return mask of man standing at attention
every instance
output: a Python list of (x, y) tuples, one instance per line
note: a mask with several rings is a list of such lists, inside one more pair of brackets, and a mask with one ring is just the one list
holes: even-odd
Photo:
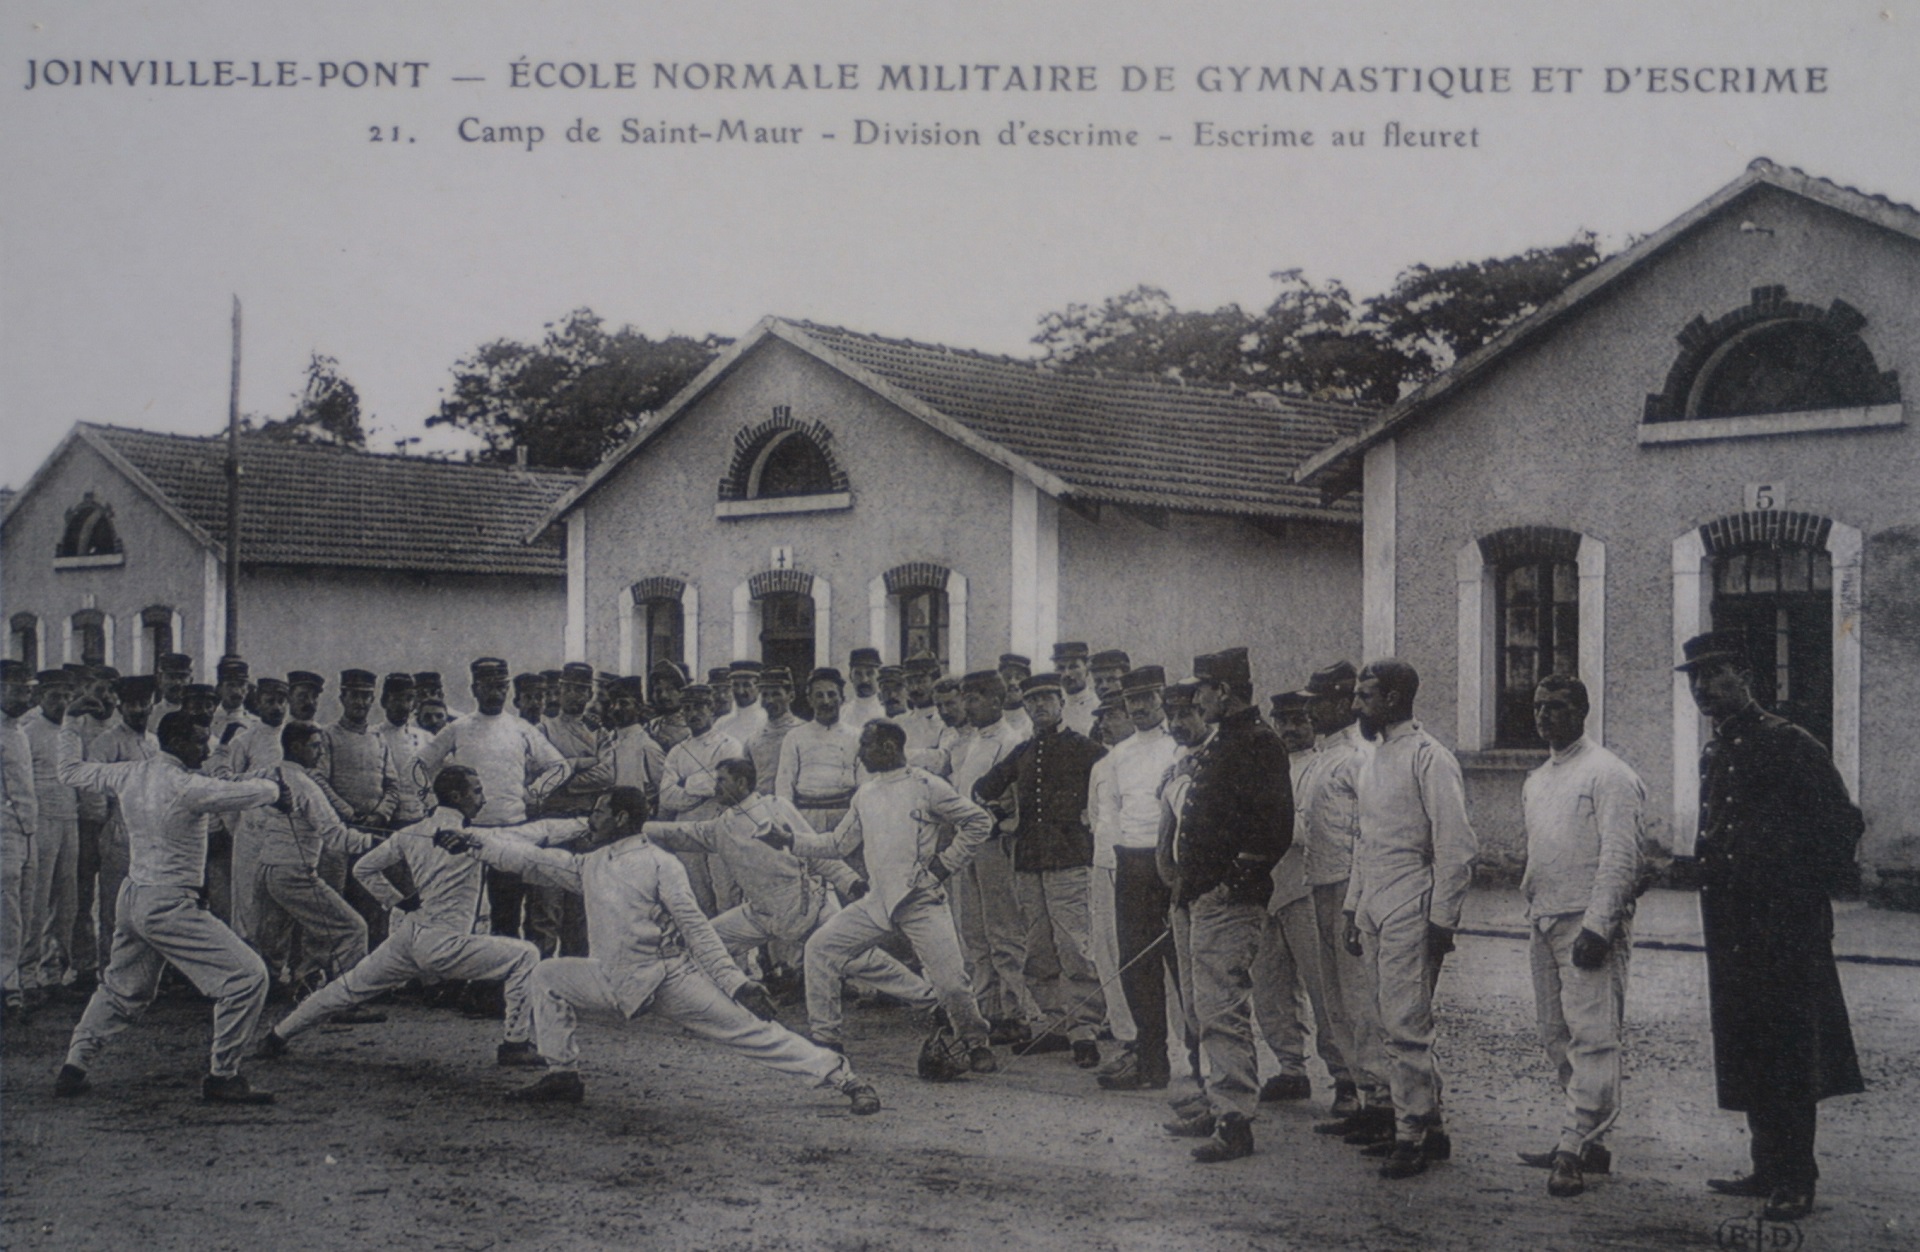
[(1566, 1113), (1556, 1147), (1541, 1155), (1522, 1154), (1522, 1162), (1551, 1168), (1548, 1193), (1559, 1198), (1579, 1195), (1585, 1188), (1584, 1173), (1609, 1173), (1611, 1157), (1602, 1140), (1617, 1115), (1621, 1080), (1620, 1041), (1635, 898), (1642, 871), (1640, 833), (1646, 790), (1637, 775), (1619, 758), (1584, 734), (1590, 699), (1584, 683), (1568, 675), (1542, 678), (1533, 697), (1536, 727), (1552, 755), (1527, 778), (1522, 795), (1528, 854), (1521, 889), (1527, 903), (1530, 960), (1541, 1039), (1566, 1097)]
[(1452, 950), (1478, 844), (1466, 814), (1462, 776), (1456, 759), (1411, 717), (1419, 680), (1412, 666), (1392, 658), (1369, 663), (1360, 673), (1354, 701), (1361, 729), (1374, 744), (1359, 773), (1360, 827), (1346, 902), (1348, 951), (1361, 954), (1369, 966), (1389, 1058), (1389, 1083), (1396, 1115), (1395, 1138), (1380, 1172), (1385, 1179), (1408, 1178), (1425, 1171), (1430, 1160), (1448, 1159), (1452, 1143), (1443, 1128), (1441, 1079), (1432, 1052), (1434, 1036), (1432, 997), (1445, 955)]
[(760, 700), (766, 714), (766, 721), (761, 731), (745, 743), (746, 753), (755, 766), (757, 792), (763, 795), (774, 795), (781, 751), (787, 734), (804, 724), (792, 711), (793, 684), (790, 672), (784, 665), (764, 668), (759, 675)]
[(877, 648), (863, 647), (852, 650), (849, 660), (848, 680), (853, 690), (852, 697), (846, 700), (841, 713), (857, 736), (867, 721), (888, 717), (887, 711), (878, 694), (878, 679), (882, 661)]
[(789, 731), (782, 740), (776, 770), (775, 794), (797, 808), (815, 830), (832, 830), (844, 815), (856, 787), (859, 732), (842, 717), (843, 678), (837, 670), (823, 667), (815, 670), (808, 680), (808, 696), (814, 720)]
[(1833, 953), (1831, 892), (1850, 871), (1864, 823), (1826, 749), (1804, 729), (1761, 709), (1752, 697), (1749, 646), (1740, 631), (1717, 631), (1686, 641), (1683, 664), (1697, 708), (1715, 724), (1701, 759), (1700, 890), (1719, 1106), (1746, 1113), (1751, 1136), (1752, 1174), (1708, 1183), (1722, 1194), (1766, 1197), (1765, 1219), (1795, 1222), (1811, 1214), (1818, 1171), (1815, 1152), (1818, 1100), (1865, 1091)]
[(750, 744), (765, 726), (769, 716), (760, 696), (760, 685), (764, 670), (763, 662), (749, 659), (732, 661), (727, 672), (727, 683), (731, 690), (732, 708), (715, 722), (715, 728), (744, 745)]
[(1091, 684), (1090, 649), (1085, 642), (1063, 642), (1055, 644), (1052, 655), (1053, 665), (1062, 685), (1065, 709), (1062, 723), (1079, 734), (1091, 736), (1097, 716), (1099, 698)]
[[(668, 820), (695, 821), (715, 816), (720, 810), (716, 768), (720, 761), (744, 755), (744, 748), (730, 736), (720, 733), (714, 726), (711, 688), (697, 683), (683, 690), (681, 710), (689, 736), (669, 750), (665, 759), (661, 799), (661, 815)], [(709, 917), (735, 904), (732, 880), (721, 866), (717, 874), (709, 856), (700, 852), (678, 852), (696, 898)]]

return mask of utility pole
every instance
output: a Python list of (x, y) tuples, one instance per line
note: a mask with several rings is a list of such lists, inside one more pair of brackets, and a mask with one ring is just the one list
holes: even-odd
[(239, 454), (239, 400), (241, 361), (241, 304), (236, 294), (233, 298), (232, 325), (232, 350), (226, 471), (227, 479), (227, 519), (225, 581), (225, 655), (238, 655), (240, 648), (239, 608), (241, 473)]

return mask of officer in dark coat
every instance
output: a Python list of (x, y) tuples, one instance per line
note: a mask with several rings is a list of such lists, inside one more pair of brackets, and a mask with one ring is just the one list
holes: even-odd
[(1765, 1214), (1770, 1220), (1797, 1220), (1811, 1212), (1817, 1170), (1814, 1154), (1817, 1101), (1864, 1090), (1832, 948), (1833, 916), (1829, 894), (1850, 868), (1864, 823), (1826, 749), (1803, 729), (1759, 708), (1751, 696), (1749, 655), (1742, 631), (1716, 631), (1687, 641), (1680, 671), (1688, 673), (1693, 699), (1715, 728), (1701, 758), (1700, 891), (1719, 1104), (1748, 1115), (1753, 1171), (1748, 1177), (1709, 1180), (1716, 1192), (1769, 1198)]

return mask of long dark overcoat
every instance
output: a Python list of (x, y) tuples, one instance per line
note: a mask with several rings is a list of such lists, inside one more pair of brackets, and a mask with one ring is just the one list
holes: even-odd
[(1722, 1108), (1743, 1111), (1776, 1102), (1808, 1102), (1865, 1090), (1832, 949), (1833, 915), (1829, 892), (1851, 864), (1864, 824), (1825, 748), (1805, 730), (1752, 706), (1718, 726), (1701, 760), (1700, 897), (1705, 939), (1718, 1100)]

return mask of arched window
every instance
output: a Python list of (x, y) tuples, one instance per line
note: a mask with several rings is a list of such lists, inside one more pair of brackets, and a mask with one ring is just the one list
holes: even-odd
[(1712, 321), (1697, 317), (1677, 336), (1682, 349), (1669, 371), (1664, 391), (1647, 396), (1646, 423), (1694, 421), (1853, 409), (1897, 403), (1901, 397), (1897, 372), (1880, 370), (1871, 351), (1859, 334), (1868, 319), (1858, 310), (1838, 299), (1823, 307), (1788, 300), (1786, 288), (1777, 285), (1753, 289), (1749, 304)]
[(55, 554), (56, 558), (76, 558), (110, 556), (122, 553), (123, 549), (114, 525), (111, 506), (98, 502), (90, 490), (83, 496), (82, 500), (67, 511), (63, 533)]
[[(821, 423), (796, 420), (786, 406), (776, 406), (772, 419), (738, 432), (727, 474), (720, 483), (719, 498), (722, 504), (764, 501), (828, 499), (845, 508), (848, 480), (838, 461), (831, 432)], [(734, 515), (735, 511), (722, 508), (722, 516)]]
[(20, 661), (32, 672), (41, 668), (39, 620), (33, 613), (14, 613), (9, 620), (9, 633), (8, 654), (10, 658)]
[(1833, 704), (1832, 558), (1826, 547), (1826, 519), (1807, 514), (1777, 512), (1739, 515), (1737, 524), (1708, 527), (1707, 554), (1711, 561), (1711, 617), (1714, 630), (1736, 630), (1745, 634), (1755, 699), (1762, 706), (1799, 725), (1827, 744), (1832, 744)]
[(1538, 680), (1552, 673), (1580, 674), (1580, 534), (1551, 527), (1517, 527), (1490, 534), (1478, 542), (1491, 590), (1491, 613), (1493, 747), (1530, 749), (1541, 747), (1531, 707)]
[(892, 643), (898, 644), (893, 656), (901, 661), (922, 651), (930, 651), (945, 664), (952, 659), (951, 644), (952, 612), (948, 592), (950, 573), (945, 567), (927, 562), (914, 562), (892, 568), (882, 577), (890, 601), (888, 617), (894, 627)]

